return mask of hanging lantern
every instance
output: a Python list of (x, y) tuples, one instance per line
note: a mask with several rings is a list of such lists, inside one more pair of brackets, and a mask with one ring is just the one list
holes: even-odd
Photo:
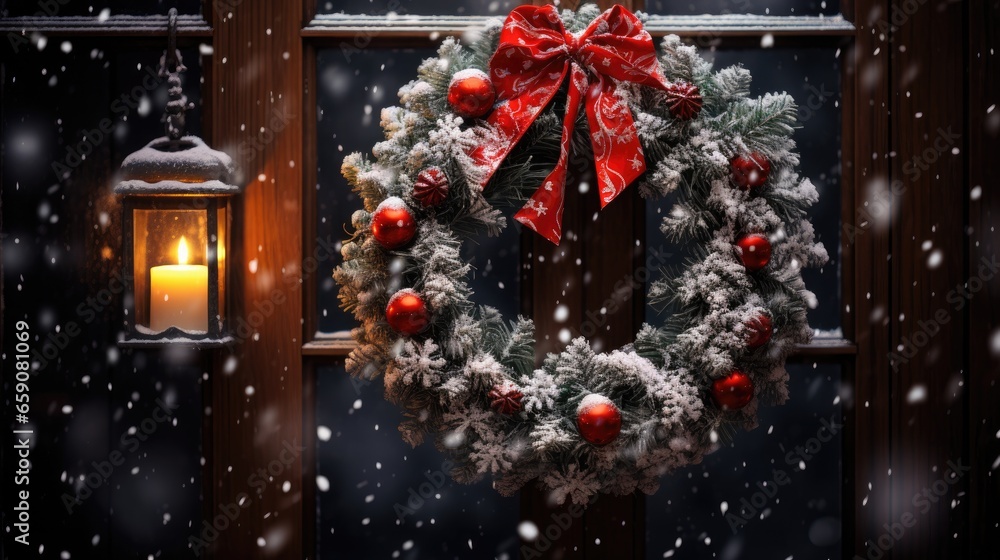
[(229, 247), (232, 198), (240, 189), (230, 183), (235, 168), (229, 155), (209, 148), (199, 137), (184, 135), (184, 111), (190, 107), (181, 89), (179, 74), (185, 69), (174, 44), (176, 12), (171, 10), (168, 50), (161, 61), (160, 73), (168, 78), (169, 96), (165, 118), (167, 136), (155, 139), (122, 162), (122, 180), (115, 189), (123, 203), (123, 259), (126, 282), (124, 346), (157, 346), (167, 344), (183, 344), (202, 347), (225, 345), (233, 340), (227, 334), (226, 313), (227, 254)]

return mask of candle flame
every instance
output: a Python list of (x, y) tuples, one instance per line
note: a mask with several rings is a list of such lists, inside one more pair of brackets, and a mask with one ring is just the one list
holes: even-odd
[(182, 236), (179, 241), (177, 251), (178, 260), (178, 264), (183, 265), (188, 264), (189, 256), (189, 251), (187, 243), (185, 237)]

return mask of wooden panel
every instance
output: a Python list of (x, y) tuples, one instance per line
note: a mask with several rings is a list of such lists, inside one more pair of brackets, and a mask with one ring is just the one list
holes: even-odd
[[(608, 9), (614, 5), (619, 4), (633, 11), (641, 8), (644, 0), (597, 0), (596, 4), (601, 10)], [(563, 0), (559, 2), (553, 2), (549, 0), (533, 0), (532, 4), (537, 5), (556, 4), (562, 9), (568, 9), (575, 10), (580, 6), (587, 3), (595, 3), (593, 0), (589, 1), (579, 0)]]
[[(332, 338), (328, 339), (322, 338), (320, 339), (315, 339), (303, 345), (302, 350), (303, 356), (319, 356), (346, 357), (357, 345), (353, 339)], [(307, 308), (307, 315), (309, 311)]]
[[(620, 311), (603, 315), (607, 322), (589, 340), (601, 352), (611, 351), (631, 342), (643, 320), (645, 310), (644, 287), (645, 270), (638, 272), (644, 265), (645, 204), (634, 185), (602, 210), (597, 192), (596, 178), (591, 177), (591, 191), (582, 196), (585, 209), (583, 213), (585, 250), (582, 266), (584, 273), (584, 308), (590, 317), (602, 317), (601, 311), (611, 299), (619, 304)], [(584, 516), (584, 558), (645, 558), (645, 496), (639, 492), (626, 496), (603, 496)]]
[[(318, 146), (317, 126), (318, 118), (318, 93), (316, 49), (311, 45), (304, 47), (304, 66), (306, 93), (305, 92), (303, 129), (304, 135), (303, 172), (304, 176), (303, 192), (304, 222), (304, 255), (313, 255), (317, 248), (318, 230)], [(319, 274), (309, 274), (303, 284), (305, 321), (304, 325), (305, 341), (311, 341), (318, 331)], [(303, 355), (310, 354), (304, 350)], [(354, 339), (348, 339), (352, 344)]]
[[(841, 323), (843, 336), (852, 345), (852, 357), (841, 362), (841, 385), (857, 388), (858, 370), (857, 366), (858, 356), (856, 318), (859, 312), (857, 300), (855, 249), (854, 239), (848, 238), (847, 231), (856, 226), (855, 165), (857, 98), (857, 75), (854, 42), (844, 46), (839, 58), (841, 62), (841, 208), (840, 269), (841, 281)], [(842, 390), (842, 410), (845, 428), (842, 433), (841, 526), (842, 557), (849, 558), (857, 547), (857, 506), (856, 437), (858, 426), (856, 415), (857, 391), (852, 394)], [(853, 2), (846, 2), (845, 16), (853, 21)]]
[[(841, 357), (855, 355), (857, 350), (856, 345), (852, 342), (843, 338), (821, 337), (813, 339), (809, 344), (798, 344), (789, 356), (789, 361), (809, 362), (818, 361), (824, 362), (831, 361), (842, 362)], [(310, 356), (345, 357), (357, 346), (354, 340), (349, 338), (334, 338), (318, 337), (308, 341), (302, 347), (302, 356)], [(525, 271), (521, 281), (528, 282), (530, 277)], [(521, 312), (530, 314), (530, 304)], [(306, 333), (310, 332), (307, 328)]]
[[(993, 463), (1000, 454), (1000, 406), (1000, 339), (1000, 273), (983, 282), (982, 292), (970, 308), (966, 343), (969, 362), (967, 378), (968, 414), (967, 428), (969, 441), (971, 473), (969, 489), (970, 541), (969, 558), (1000, 558), (1000, 542), (996, 530), (1000, 523), (1000, 480)], [(1000, 152), (1000, 77), (1000, 22), (996, 16), (1000, 11), (1000, 0), (969, 3), (968, 26), (970, 36), (967, 57), (969, 68), (967, 119), (967, 140), (964, 150), (968, 159), (968, 191), (957, 189), (960, 193), (969, 195), (968, 222), (972, 232), (968, 239), (968, 274), (970, 278), (979, 274), (980, 259), (985, 258), (991, 260), (1000, 255), (1000, 234), (996, 227), (1000, 220), (1000, 176), (995, 159)]]
[[(655, 37), (673, 33), (685, 37), (742, 37), (759, 38), (765, 35), (780, 37), (799, 37), (815, 40), (832, 37), (851, 37), (854, 33), (854, 25), (840, 17), (807, 16), (722, 15), (705, 16), (671, 16), (651, 15), (643, 26)], [(323, 14), (314, 18), (302, 31), (303, 37), (322, 38), (352, 38), (360, 33), (369, 36), (377, 33), (378, 39), (409, 38), (427, 41), (432, 32), (442, 38), (451, 35), (460, 36), (471, 30), (481, 29), (494, 16), (431, 16), (405, 15), (388, 20), (382, 16), (343, 14)]]
[[(114, 15), (107, 18), (76, 16), (54, 17), (37, 17), (31, 16), (0, 18), (0, 33), (6, 34), (13, 33), (29, 35), (36, 32), (49, 36), (96, 36), (121, 37), (136, 36), (147, 37), (152, 36), (167, 37), (167, 15), (138, 16)], [(177, 33), (179, 37), (211, 37), (213, 28), (199, 15), (178, 15)]]
[[(302, 58), (305, 91), (303, 95), (303, 186), (303, 255), (313, 255), (316, 247), (317, 218), (315, 214), (316, 205), (318, 164), (317, 139), (317, 105), (318, 87), (316, 53), (312, 46), (304, 46)], [(317, 471), (316, 392), (316, 364), (312, 361), (306, 361), (303, 372), (303, 393), (302, 397), (303, 423), (303, 445), (305, 449), (303, 456), (302, 477), (302, 557), (307, 560), (316, 558), (318, 542), (317, 529), (318, 508), (316, 478)], [(309, 274), (303, 284), (304, 294), (304, 340), (310, 338), (317, 330), (317, 320), (318, 274)], [(309, 21), (315, 16), (316, 2), (301, 2), (303, 21)]]
[(852, 303), (853, 313), (845, 323), (845, 333), (853, 332), (857, 348), (853, 380), (853, 398), (844, 399), (848, 425), (845, 441), (845, 521), (844, 557), (865, 556), (865, 541), (877, 539), (891, 515), (891, 496), (888, 482), (891, 387), (886, 352), (890, 345), (887, 324), (892, 313), (890, 306), (889, 232), (887, 225), (873, 222), (863, 213), (874, 209), (876, 188), (881, 184), (883, 191), (889, 184), (889, 164), (886, 155), (889, 145), (889, 81), (881, 78), (889, 74), (889, 49), (876, 27), (889, 13), (888, 0), (857, 0), (855, 8), (857, 33), (855, 44), (843, 57), (846, 63), (844, 121), (849, 127), (844, 130), (846, 144), (842, 162), (845, 215), (845, 226), (841, 242), (850, 248), (853, 259), (844, 256), (846, 283), (856, 286), (853, 302), (845, 297), (845, 304)]
[(212, 549), (215, 558), (303, 558), (302, 508), (303, 396), (302, 359), (302, 297), (300, 284), (302, 260), (302, 200), (303, 78), (300, 33), (303, 10), (301, 1), (244, 0), (233, 4), (231, 17), (216, 17), (211, 98), (213, 145), (235, 156), (245, 190), (237, 203), (233, 232), (233, 314), (238, 342), (233, 349), (234, 357), (220, 356), (212, 376), (212, 445), (210, 458), (215, 486), (207, 497), (215, 514), (237, 502), (242, 493), (249, 496), (235, 521), (220, 533)]
[[(964, 376), (965, 315), (968, 304), (957, 305), (949, 294), (968, 280), (966, 273), (965, 193), (961, 186), (966, 184), (961, 147), (965, 133), (963, 56), (965, 52), (963, 7), (960, 3), (929, 2), (914, 9), (908, 0), (892, 0), (891, 41), (881, 46), (891, 52), (891, 146), (897, 157), (890, 158), (890, 176), (899, 187), (892, 218), (891, 259), (892, 282), (889, 351), (898, 351), (901, 357), (891, 359), (891, 468), (892, 516), (881, 520), (891, 525), (907, 513), (915, 514), (917, 526), (893, 544), (891, 558), (967, 558), (967, 538), (954, 539), (953, 535), (968, 535), (961, 494), (966, 491), (968, 475), (950, 485), (948, 463), (967, 457), (964, 449), (965, 409), (963, 398), (952, 398)], [(932, 489), (937, 495), (944, 480), (947, 492), (923, 507), (914, 498)], [(888, 475), (875, 471), (876, 481), (882, 482)], [(924, 395), (925, 399), (910, 399), (910, 395)]]
[[(576, 263), (583, 258), (582, 234), (584, 205), (576, 187), (579, 179), (578, 169), (571, 169), (567, 184), (567, 193), (563, 219), (563, 235), (561, 244), (556, 246), (527, 228), (522, 231), (522, 262), (528, 281), (522, 283), (522, 305), (527, 306), (523, 312), (534, 319), (536, 330), (536, 363), (540, 364), (547, 353), (561, 351), (565, 346), (559, 339), (559, 332), (569, 326), (582, 324), (584, 320), (584, 296), (582, 266)], [(556, 525), (556, 529), (550, 529), (557, 536), (550, 548), (542, 551), (540, 546), (535, 548), (544, 558), (578, 558), (584, 542), (584, 523), (579, 521), (579, 515), (572, 515), (570, 506), (552, 507), (548, 504), (548, 493), (537, 489), (532, 484), (521, 491), (521, 518), (535, 523), (543, 535), (554, 523), (554, 519), (574, 519), (567, 527)], [(558, 305), (565, 305), (569, 315), (561, 322), (555, 321), (554, 312)]]

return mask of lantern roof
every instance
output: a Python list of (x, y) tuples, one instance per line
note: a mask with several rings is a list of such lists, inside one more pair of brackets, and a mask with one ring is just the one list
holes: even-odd
[(198, 136), (184, 136), (174, 140), (168, 137), (157, 138), (139, 150), (126, 157), (122, 164), (122, 180), (113, 191), (120, 195), (155, 195), (159, 194), (220, 196), (237, 194), (241, 188), (230, 183), (235, 171), (232, 159), (225, 153), (211, 148)]

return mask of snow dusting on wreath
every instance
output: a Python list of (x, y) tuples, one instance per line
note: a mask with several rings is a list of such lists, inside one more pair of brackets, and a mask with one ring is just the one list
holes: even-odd
[[(716, 71), (674, 35), (664, 38), (660, 57), (638, 18), (619, 5), (601, 14), (593, 5), (560, 13), (552, 7), (521, 6), (503, 22), (495, 21), (469, 47), (449, 38), (399, 93), (402, 106), (384, 109), (380, 119), (387, 138), (374, 147), (374, 161), (356, 153), (345, 158), (343, 172), (365, 203), (353, 216), (354, 235), (343, 247), (344, 262), (336, 271), (342, 303), (362, 324), (352, 332), (358, 344), (346, 362), (350, 374), (367, 378), (384, 375), (386, 398), (404, 408), (407, 418), (399, 428), (406, 442), (417, 446), (428, 433), (454, 463), (452, 477), (468, 484), (492, 473), (496, 490), (508, 496), (533, 479), (549, 489), (555, 501), (585, 504), (595, 493), (655, 492), (663, 474), (698, 461), (718, 445), (718, 434), (756, 427), (758, 403), (780, 403), (787, 399), (785, 358), (794, 345), (810, 340), (805, 308), (816, 299), (804, 286), (799, 269), (823, 264), (828, 257), (805, 214), (818, 197), (815, 186), (795, 173), (798, 160), (791, 137), (797, 108), (788, 94), (749, 98), (750, 73), (739, 66)], [(595, 167), (602, 207), (632, 185), (646, 197), (675, 196), (677, 201), (660, 227), (666, 237), (691, 251), (684, 269), (653, 282), (649, 299), (672, 310), (662, 326), (643, 325), (631, 345), (599, 355), (580, 337), (535, 369), (533, 322), (527, 318), (506, 319), (492, 308), (474, 304), (467, 278), (472, 267), (459, 256), (462, 243), (479, 235), (497, 235), (507, 224), (502, 210), (523, 204), (514, 219), (558, 244), (569, 155), (586, 155)]]

